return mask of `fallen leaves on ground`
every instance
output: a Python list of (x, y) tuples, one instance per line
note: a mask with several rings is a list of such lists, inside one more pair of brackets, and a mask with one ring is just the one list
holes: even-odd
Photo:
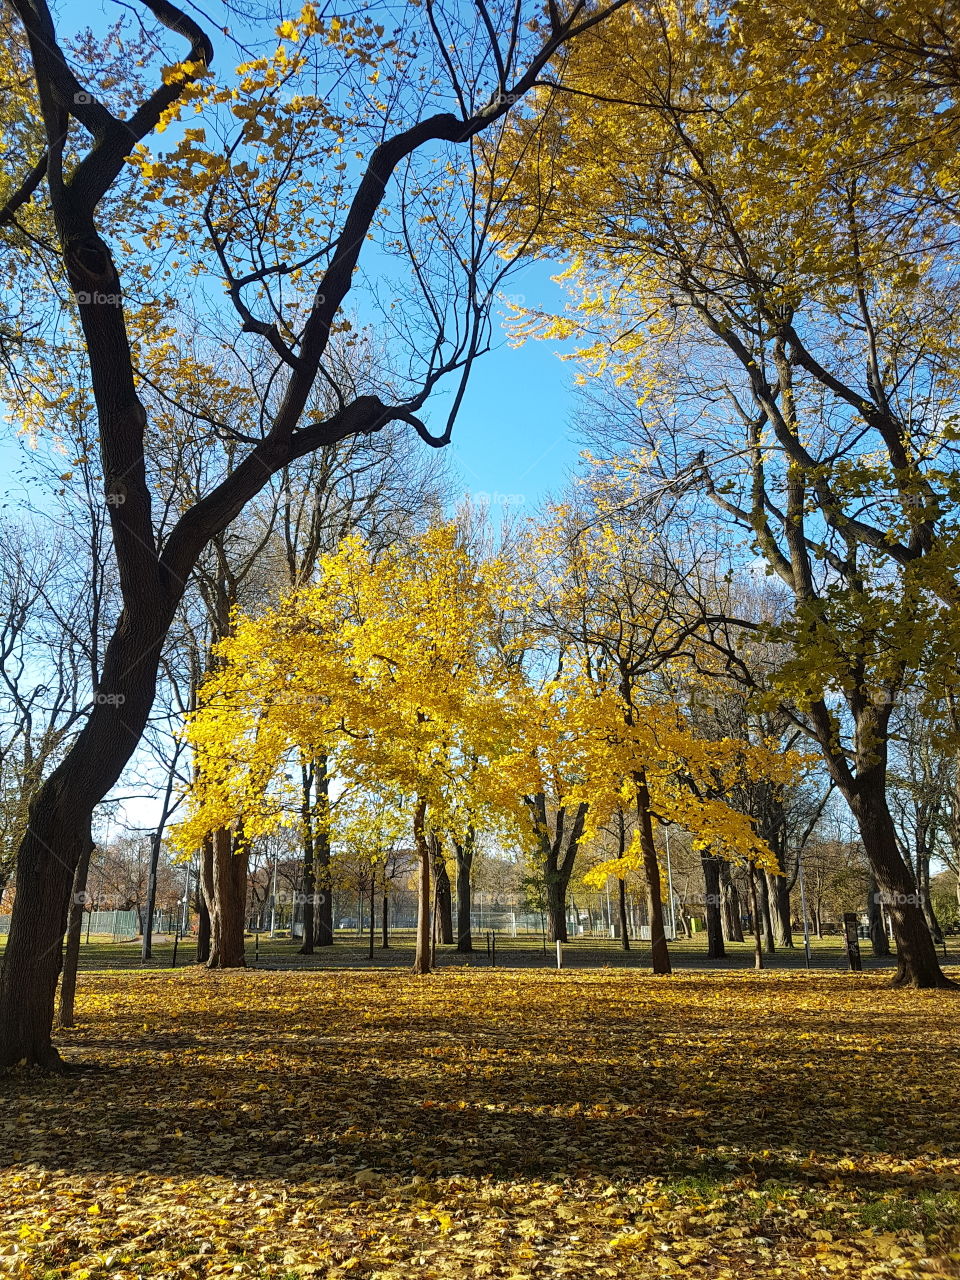
[(681, 974), (667, 980), (620, 972), (543, 973), (472, 969), (418, 978), (403, 973), (131, 972), (84, 975), (77, 1008), (83, 1024), (64, 1038), (63, 1053), (86, 1069), (60, 1079), (23, 1070), (4, 1079), (0, 1143), (0, 1275), (32, 1280), (167, 1277), (387, 1280), (548, 1280), (552, 1277), (706, 1278), (960, 1276), (960, 997), (951, 993), (890, 990), (879, 975)]

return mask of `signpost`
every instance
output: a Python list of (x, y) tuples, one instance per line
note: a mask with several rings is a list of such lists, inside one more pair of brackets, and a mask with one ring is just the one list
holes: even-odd
[(851, 971), (862, 972), (862, 964), (859, 943), (859, 918), (857, 914), (848, 912), (843, 915), (844, 933), (849, 964)]

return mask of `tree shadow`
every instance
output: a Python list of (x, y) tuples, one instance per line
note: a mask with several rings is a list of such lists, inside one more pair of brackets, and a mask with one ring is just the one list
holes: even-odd
[(410, 995), (399, 1005), (367, 978), (353, 1007), (324, 984), (324, 975), (304, 976), (295, 1008), (274, 1000), (281, 974), (232, 979), (233, 1007), (210, 1002), (152, 1030), (139, 1030), (125, 1001), (73, 1035), (64, 1052), (89, 1070), (60, 1079), (17, 1073), (4, 1079), (0, 1142), (3, 1161), (81, 1173), (190, 1178), (205, 1175), (302, 1179), (344, 1178), (364, 1166), (394, 1177), (484, 1176), (502, 1180), (590, 1178), (627, 1181), (650, 1177), (770, 1181), (798, 1186), (827, 1182), (875, 1190), (943, 1188), (943, 1173), (929, 1155), (960, 1156), (960, 1139), (949, 1060), (957, 1028), (945, 1029), (943, 1053), (924, 1039), (933, 1025), (925, 1005), (900, 1004), (832, 1012), (823, 991), (800, 985), (795, 1007), (775, 999), (737, 1008), (738, 987), (708, 975), (688, 975), (671, 992), (688, 1010), (665, 1009), (652, 1000), (619, 1007), (598, 980), (565, 1024), (557, 1028), (507, 999), (492, 1013), (460, 1009), (455, 988), (446, 1008), (430, 990), (419, 1009)]

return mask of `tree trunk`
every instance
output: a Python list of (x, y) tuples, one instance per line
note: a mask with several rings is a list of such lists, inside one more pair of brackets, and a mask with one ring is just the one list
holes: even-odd
[(719, 866), (722, 901), (723, 920), (726, 940), (740, 942), (744, 941), (741, 919), (741, 910), (739, 894), (733, 881), (729, 863), (722, 859)]
[(329, 821), (329, 786), (328, 761), (326, 756), (319, 756), (314, 763), (314, 778), (315, 800), (313, 830), (315, 871), (315, 881), (318, 891), (314, 915), (315, 925), (315, 945), (321, 947), (332, 946), (334, 942), (333, 891), (331, 868)]
[(868, 917), (868, 932), (874, 956), (884, 958), (889, 957), (891, 953), (880, 900), (880, 892), (875, 877), (871, 876), (868, 886), (867, 913)]
[(648, 917), (650, 922), (651, 942), (651, 957), (653, 972), (658, 975), (669, 975), (672, 969), (664, 924), (660, 870), (654, 841), (650, 805), (650, 800), (645, 771), (639, 770), (635, 774), (637, 813), (647, 893)]
[(384, 889), (382, 899), (381, 934), (381, 945), (382, 949), (389, 949), (389, 919), (388, 896), (386, 886)]
[(209, 867), (209, 876), (203, 879), (203, 890), (209, 912), (211, 925), (211, 947), (207, 967), (213, 969), (245, 967), (244, 947), (248, 852), (243, 844), (234, 852), (236, 843), (229, 828), (220, 828), (212, 835), (212, 854)]
[(624, 878), (618, 878), (618, 912), (621, 947), (625, 952), (631, 950), (630, 943), (626, 897), (626, 887)]
[(878, 777), (869, 777), (866, 770), (861, 775), (859, 788), (850, 801), (870, 864), (889, 909), (897, 952), (898, 966), (893, 985), (923, 988), (940, 988), (957, 986), (942, 973), (933, 940), (922, 911), (913, 874), (901, 856), (897, 845), (895, 827), (886, 802), (881, 771), (877, 770)]
[(689, 913), (685, 904), (681, 902), (677, 911), (677, 919), (681, 929), (684, 938), (689, 939), (692, 937), (690, 925)]
[(452, 945), (454, 940), (452, 905), (452, 889), (441, 841), (435, 836), (432, 841), (432, 853), (436, 890), (437, 932), (439, 936), (438, 940), (444, 945)]
[(701, 864), (704, 876), (705, 894), (705, 915), (707, 935), (707, 957), (713, 959), (725, 958), (725, 950), (721, 904), (722, 900), (720, 874), (720, 860), (704, 850), (701, 854)]
[[(752, 891), (758, 903), (765, 950), (768, 954), (775, 954), (776, 950), (770, 900), (768, 879), (763, 872), (757, 872), (755, 876), (755, 886)], [(751, 869), (751, 877), (754, 878), (754, 871)]]
[(58, 1026), (68, 1028), (74, 1026), (74, 1008), (78, 965), (83, 923), (83, 915), (90, 860), (94, 845), (91, 839), (79, 860), (75, 874), (68, 917), (67, 935), (60, 992)]
[(301, 766), (302, 799), (301, 808), (301, 819), (303, 826), (303, 942), (297, 953), (305, 955), (313, 954), (315, 937), (315, 905), (316, 885), (314, 851), (313, 821), (312, 772), (307, 766)]
[(930, 889), (930, 854), (929, 849), (917, 850), (917, 869), (916, 876), (921, 908), (935, 945), (943, 945), (943, 933), (932, 904)]
[(413, 972), (422, 975), (431, 972), (431, 854), (429, 841), (425, 828), (426, 800), (418, 799), (413, 822), (414, 839), (418, 857), (418, 909), (416, 939), (416, 951)]
[[(630, 942), (626, 896), (626, 886), (624, 877), (618, 877), (618, 918), (619, 936), (622, 950), (630, 951)], [(619, 860), (625, 856), (627, 842), (626, 837), (626, 819), (622, 805), (617, 808), (617, 853)]]
[(545, 877), (545, 891), (548, 940), (552, 942), (560, 941), (565, 944), (568, 940), (566, 913), (566, 880), (558, 869), (552, 872), (548, 870)]
[(141, 960), (145, 961), (152, 958), (153, 923), (154, 919), (156, 898), (157, 874), (162, 842), (162, 827), (158, 827), (152, 838), (151, 845), (151, 856), (148, 877), (147, 900), (144, 914), (142, 934)]
[(57, 795), (56, 771), (33, 800), (28, 828), (18, 853), (15, 896), (0, 985), (0, 1068), (25, 1061), (49, 1069), (58, 1069), (62, 1062), (51, 1040), (56, 989), (62, 963), (62, 947), (75, 871), (87, 842), (84, 838), (95, 803), (93, 799), (75, 819), (72, 805)]
[(213, 868), (213, 846), (212, 837), (207, 836), (200, 851), (199, 868), (199, 901), (196, 963), (205, 964), (209, 961), (211, 944), (211, 919), (204, 892), (204, 885), (212, 882)]
[(554, 832), (552, 836), (548, 820), (545, 794), (540, 793), (525, 799), (532, 817), (543, 870), (544, 892), (548, 931), (551, 941), (568, 942), (566, 911), (567, 891), (583, 831), (587, 809), (585, 804), (577, 805), (572, 820), (564, 805), (558, 808), (554, 821)]
[[(62, 962), (62, 947), (76, 866), (88, 843), (94, 809), (118, 779), (140, 740), (155, 694), (159, 645), (172, 617), (175, 600), (167, 598), (145, 571), (142, 583), (131, 579), (129, 565), (120, 575), (126, 594), (141, 605), (134, 622), (126, 608), (105, 652), (101, 683), (89, 717), (66, 756), (37, 791), (30, 804), (28, 825), (17, 856), (16, 891), (0, 982), (0, 1068), (24, 1061), (55, 1070), (62, 1064), (51, 1040), (56, 990)], [(124, 518), (133, 514), (134, 503), (120, 510)]]
[(790, 893), (786, 875), (767, 875), (769, 895), (772, 900), (772, 910), (775, 939), (777, 946), (788, 948), (794, 948), (791, 920)]
[(472, 889), (471, 874), (474, 851), (474, 837), (470, 831), (464, 843), (454, 842), (456, 861), (457, 931), (456, 949), (460, 953), (473, 953), (471, 912), (472, 908)]
[(751, 907), (751, 912), (755, 943), (755, 968), (761, 971), (764, 967), (763, 952), (763, 934), (758, 899), (755, 869), (751, 862), (747, 868)]
[(374, 953), (374, 940), (376, 924), (376, 904), (375, 900), (376, 886), (374, 867), (371, 865), (369, 911), (368, 959), (372, 961)]

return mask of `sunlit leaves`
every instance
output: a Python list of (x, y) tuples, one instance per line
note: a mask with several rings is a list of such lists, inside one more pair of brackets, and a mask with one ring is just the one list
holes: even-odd
[(668, 984), (626, 972), (515, 972), (484, 968), (436, 973), (426, 984), (399, 973), (96, 974), (81, 982), (71, 1056), (104, 1069), (57, 1081), (29, 1075), (6, 1080), (0, 1137), (13, 1164), (1, 1174), (0, 1273), (21, 1280), (132, 1280), (171, 1276), (407, 1280), (506, 1280), (540, 1274), (570, 1280), (594, 1274), (613, 1280), (780, 1280), (784, 1277), (889, 1280), (953, 1274), (960, 1245), (960, 1132), (949, 1060), (960, 1048), (948, 993), (930, 993), (902, 1019), (902, 997), (871, 975), (679, 974)]

